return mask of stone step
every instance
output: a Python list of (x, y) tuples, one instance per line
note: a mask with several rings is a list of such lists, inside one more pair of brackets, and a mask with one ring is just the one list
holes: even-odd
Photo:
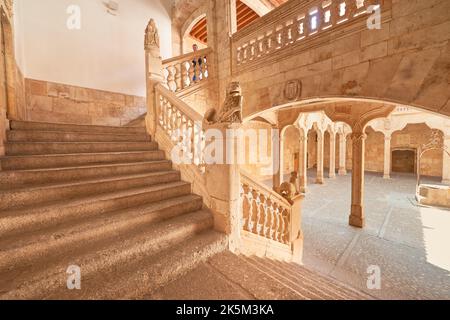
[[(63, 254), (56, 256), (41, 256), (39, 260), (28, 266), (25, 272), (16, 272), (13, 268), (1, 274), (2, 282), (0, 299), (63, 299), (65, 294), (71, 294), (76, 295), (71, 300), (88, 292), (97, 295), (107, 295), (98, 284), (102, 284), (115, 288), (116, 294), (123, 293), (121, 286), (123, 278), (130, 279), (130, 286), (126, 285), (128, 291), (147, 285), (142, 278), (140, 283), (134, 284), (133, 266), (142, 266), (142, 260), (155, 264), (166, 274), (176, 266), (180, 266), (179, 259), (171, 261), (176, 265), (162, 264), (157, 254), (173, 255), (172, 246), (179, 244), (183, 253), (187, 254), (187, 248), (192, 245), (191, 238), (213, 227), (213, 217), (208, 211), (197, 211), (148, 226), (143, 224), (140, 228), (117, 234), (114, 240), (99, 241), (87, 243), (81, 248), (66, 247)], [(82, 290), (75, 292), (67, 290), (67, 268), (72, 265), (80, 266), (81, 272)], [(194, 262), (198, 257), (194, 251), (191, 255)], [(164, 275), (158, 274), (157, 278), (166, 279)], [(205, 246), (195, 248), (199, 251), (203, 251)], [(177, 267), (175, 271), (179, 273)]]
[(0, 211), (0, 234), (5, 238), (28, 232), (36, 232), (40, 230), (57, 226), (63, 223), (67, 223), (85, 219), (108, 212), (112, 212), (129, 208), (129, 207), (140, 206), (177, 197), (185, 196), (191, 194), (191, 184), (179, 181), (177, 182), (167, 183), (151, 186), (124, 190), (102, 194), (93, 194), (89, 196), (68, 200), (60, 200), (50, 204), (44, 205), (37, 205), (30, 208)]
[(171, 162), (166, 160), (156, 161), (100, 165), (91, 166), (75, 167), (25, 170), (5, 171), (0, 171), (0, 190), (10, 190), (14, 188), (43, 184), (79, 181), (83, 180), (126, 175), (155, 172), (160, 171), (169, 171), (172, 167)]
[(285, 263), (277, 261), (271, 261), (271, 263), (278, 264), (286, 273), (295, 275), (300, 274), (304, 277), (306, 277), (315, 283), (318, 287), (325, 286), (332, 290), (338, 291), (340, 296), (344, 295), (345, 299), (352, 300), (369, 299), (374, 299), (374, 297), (367, 294), (335, 279), (331, 278), (327, 276), (311, 270), (303, 266), (297, 264), (289, 263)]
[(9, 130), (7, 133), (7, 141), (14, 142), (126, 142), (149, 141), (152, 139), (145, 133), (124, 134), (108, 133), (96, 133), (74, 132), (69, 132), (27, 130)]
[(157, 143), (153, 142), (82, 142), (78, 143), (62, 142), (7, 142), (5, 145), (5, 151), (6, 155), (33, 155), (56, 154), (86, 153), (113, 152), (140, 151), (153, 151), (158, 149)]
[(225, 252), (214, 257), (208, 262), (216, 271), (220, 273), (226, 278), (243, 288), (255, 299), (260, 300), (310, 300), (314, 298), (307, 295), (303, 295), (273, 278), (255, 266), (249, 263), (241, 256), (235, 255), (230, 252)]
[(361, 296), (347, 290), (347, 288), (339, 285), (332, 280), (324, 278), (316, 274), (313, 276), (304, 272), (304, 268), (300, 267), (297, 272), (293, 273), (289, 269), (280, 267), (279, 263), (270, 259), (265, 259), (254, 257), (246, 257), (245, 259), (249, 262), (265, 272), (273, 278), (287, 286), (305, 295), (311, 296), (314, 300), (348, 300), (361, 299)]
[(29, 206), (34, 206), (38, 204), (44, 204), (62, 199), (67, 200), (79, 197), (87, 196), (93, 194), (98, 194), (154, 185), (163, 183), (180, 181), (180, 173), (176, 171), (162, 171), (153, 173), (107, 178), (101, 178), (93, 180), (88, 180), (76, 182), (55, 184), (0, 191), (0, 211), (3, 210), (18, 208), (25, 208)]
[(108, 239), (113, 242), (118, 233), (123, 233), (175, 217), (200, 210), (202, 206), (201, 196), (189, 195), (161, 201), (127, 209), (104, 213), (75, 221), (67, 221), (52, 227), (26, 233), (17, 234), (11, 237), (1, 237), (0, 242), (0, 274), (10, 269), (17, 271), (43, 256), (55, 257), (66, 252), (66, 248), (73, 250), (80, 249), (88, 243), (92, 244), (97, 241), (104, 241)]
[(3, 170), (17, 170), (36, 169), (55, 168), (98, 165), (105, 164), (139, 162), (163, 160), (164, 158), (164, 152), (159, 150), (154, 151), (115, 152), (103, 153), (91, 153), (43, 155), (15, 156), (8, 156), (0, 158), (0, 168)]
[(140, 299), (144, 300), (152, 298), (151, 294), (160, 288), (182, 277), (188, 272), (212, 256), (222, 252), (227, 249), (228, 240), (225, 235), (211, 230), (207, 230), (190, 238), (183, 242), (180, 241), (164, 250), (152, 255), (141, 256), (141, 259), (137, 259), (129, 264), (123, 264), (118, 268), (109, 268), (103, 271), (102, 275), (97, 274), (93, 275), (81, 290), (77, 292), (65, 289), (59, 290), (46, 297), (50, 299), (100, 299), (104, 300), (119, 299)]
[(146, 127), (123, 127), (107, 126), (85, 125), (68, 124), (56, 123), (34, 122), (22, 121), (11, 121), (10, 126), (11, 130), (28, 130), (47, 131), (70, 132), (81, 132), (102, 133), (125, 134), (142, 134), (146, 133)]

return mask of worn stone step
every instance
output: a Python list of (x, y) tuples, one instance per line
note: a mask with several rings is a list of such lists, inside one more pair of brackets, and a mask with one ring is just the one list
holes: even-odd
[(86, 166), (106, 164), (140, 162), (162, 160), (164, 159), (164, 152), (159, 150), (153, 151), (142, 151), (120, 152), (96, 153), (61, 154), (17, 156), (7, 156), (0, 158), (0, 166), (2, 170), (18, 170), (35, 169), (56, 168), (82, 166)]
[(5, 145), (5, 149), (6, 155), (32, 155), (55, 154), (85, 153), (112, 152), (137, 151), (151, 151), (159, 149), (157, 143), (153, 142), (81, 142), (77, 143), (65, 142), (7, 142)]
[(109, 126), (87, 125), (66, 124), (58, 123), (32, 122), (26, 121), (11, 121), (10, 126), (11, 130), (28, 130), (47, 131), (70, 132), (85, 132), (98, 133), (129, 134), (142, 134), (146, 132), (145, 127), (123, 127)]
[(304, 277), (309, 279), (317, 285), (318, 287), (325, 286), (332, 290), (338, 291), (340, 296), (345, 296), (345, 299), (352, 300), (369, 299), (374, 299), (374, 297), (367, 294), (363, 292), (345, 284), (337, 280), (308, 269), (306, 267), (291, 263), (287, 263), (276, 261), (271, 261), (268, 263), (277, 264), (288, 274), (297, 275), (295, 274), (300, 274)]
[(171, 162), (166, 160), (132, 163), (113, 164), (77, 167), (42, 169), (21, 170), (9, 171), (0, 171), (0, 190), (9, 190), (15, 188), (43, 184), (56, 183), (72, 181), (79, 181), (89, 179), (127, 175), (134, 174), (148, 173), (160, 171), (169, 171), (172, 167)]
[(246, 257), (245, 259), (249, 262), (265, 272), (273, 278), (296, 291), (309, 296), (315, 300), (350, 300), (357, 296), (349, 295), (345, 292), (341, 292), (345, 289), (338, 286), (332, 285), (332, 281), (330, 280), (320, 282), (318, 276), (313, 277), (305, 275), (301, 270), (295, 273), (288, 273), (285, 269), (277, 267), (276, 263), (269, 259), (265, 259), (254, 257)]
[(124, 134), (110, 133), (96, 133), (74, 132), (69, 132), (26, 130), (9, 130), (7, 133), (7, 141), (14, 142), (119, 142), (123, 141), (127, 142), (150, 141), (150, 137), (145, 133)]
[(129, 264), (123, 264), (118, 267), (102, 270), (101, 277), (98, 272), (89, 278), (84, 287), (78, 292), (70, 291), (65, 289), (59, 290), (45, 297), (49, 299), (100, 299), (104, 300), (117, 299), (152, 299), (152, 293), (169, 283), (178, 279), (209, 258), (227, 249), (228, 240), (225, 235), (211, 230), (207, 230), (190, 238), (183, 242), (179, 241), (173, 245), (152, 255), (141, 255), (142, 259), (137, 259)]
[(87, 243), (109, 240), (113, 242), (118, 233), (128, 232), (133, 229), (137, 229), (145, 225), (149, 225), (181, 215), (200, 210), (203, 206), (201, 197), (193, 195), (188, 195), (130, 208), (111, 212), (107, 212), (84, 219), (64, 222), (58, 225), (32, 232), (18, 234), (13, 236), (0, 238), (0, 273), (11, 269), (18, 270), (43, 256), (50, 256), (55, 257), (65, 252), (66, 248), (82, 248)]
[[(126, 232), (118, 233), (114, 241), (100, 241), (93, 243), (88, 243), (81, 248), (67, 247), (61, 256), (42, 256), (40, 261), (29, 266), (26, 273), (13, 271), (1, 274), (0, 278), (3, 282), (1, 299), (64, 299), (66, 294), (75, 295), (72, 299), (91, 293), (95, 295), (106, 295), (107, 293), (99, 285), (108, 285), (116, 289), (116, 293), (126, 293), (121, 289), (122, 278), (130, 279), (130, 284), (136, 274), (132, 271), (134, 265), (143, 266), (142, 261), (146, 260), (155, 263), (167, 274), (175, 266), (168, 263), (161, 265), (155, 256), (162, 252), (166, 254), (174, 255), (170, 247), (181, 243), (182, 253), (187, 254), (186, 248), (192, 245), (192, 241), (186, 242), (195, 235), (213, 227), (213, 219), (211, 213), (204, 211), (197, 211), (148, 226), (144, 225), (139, 228)], [(71, 265), (80, 266), (82, 279), (81, 290), (76, 292), (67, 290), (67, 268)], [(142, 287), (146, 285), (145, 279), (139, 279), (143, 281), (137, 285)], [(170, 261), (179, 267), (180, 259)], [(192, 260), (197, 260), (198, 256), (193, 256)], [(158, 275), (161, 280), (166, 277)], [(197, 250), (205, 250), (203, 246)], [(127, 286), (128, 292), (131, 288)]]
[(225, 252), (212, 258), (208, 263), (225, 277), (246, 290), (254, 299), (261, 300), (310, 300), (313, 298), (296, 291), (275, 280), (270, 276), (244, 259), (240, 256), (235, 255), (230, 252)]
[(28, 232), (36, 231), (81, 219), (86, 219), (107, 212), (112, 212), (129, 208), (135, 206), (139, 206), (177, 197), (189, 195), (191, 192), (191, 185), (181, 181), (168, 183), (151, 186), (124, 190), (102, 194), (95, 194), (70, 200), (61, 200), (45, 205), (37, 205), (30, 208), (0, 211), (0, 234), (4, 237), (10, 237), (17, 234), (22, 234)]
[(6, 190), (0, 191), (0, 210), (19, 208), (24, 208), (28, 206), (33, 206), (39, 204), (44, 204), (49, 202), (63, 199), (67, 200), (88, 195), (105, 193), (134, 188), (149, 186), (163, 183), (180, 181), (180, 173), (176, 171), (162, 171), (158, 172), (136, 175), (130, 175), (118, 177), (106, 178), (100, 178), (93, 180), (88, 180), (76, 182), (45, 185), (25, 188), (21, 189)]

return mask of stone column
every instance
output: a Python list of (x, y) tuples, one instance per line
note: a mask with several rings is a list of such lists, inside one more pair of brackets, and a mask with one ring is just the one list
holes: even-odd
[(324, 132), (320, 130), (317, 130), (317, 170), (316, 183), (319, 184), (323, 184), (324, 182), (324, 172), (323, 168), (324, 162)]
[(303, 193), (306, 193), (307, 187), (307, 170), (308, 166), (307, 161), (308, 138), (306, 133), (301, 133), (300, 139), (299, 144), (300, 142), (299, 163), (300, 163), (299, 168), (298, 179), (299, 177), (299, 186), (300, 190), (299, 191)]
[(339, 169), (338, 174), (341, 175), (345, 175), (347, 174), (346, 165), (346, 145), (347, 141), (346, 134), (344, 133), (343, 133), (339, 134), (340, 143), (339, 146)]
[(335, 178), (336, 176), (335, 168), (335, 164), (336, 158), (335, 160), (336, 148), (336, 133), (334, 132), (330, 132), (330, 148), (329, 167), (329, 178)]
[(349, 219), (349, 225), (362, 228), (365, 224), (364, 209), (363, 205), (364, 199), (364, 162), (365, 144), (366, 134), (363, 132), (353, 132), (351, 137), (352, 141), (352, 186), (351, 209), (351, 213)]
[(384, 173), (383, 178), (386, 179), (390, 179), (391, 163), (391, 133), (386, 133), (384, 139)]
[(442, 183), (449, 185), (450, 185), (450, 157), (449, 152), (450, 154), (450, 134), (444, 136), (444, 149), (447, 151), (444, 151), (443, 160), (443, 172)]
[[(221, 133), (219, 137), (215, 135), (206, 139), (205, 144), (208, 145), (212, 140), (217, 148), (223, 147), (223, 164), (206, 164), (205, 169), (205, 178), (206, 188), (208, 191), (210, 199), (210, 208), (213, 214), (215, 230), (227, 234), (229, 238), (230, 251), (236, 252), (240, 246), (240, 176), (236, 144), (238, 139), (234, 138), (228, 138), (229, 139), (236, 139), (228, 142), (226, 133), (227, 129), (236, 130), (240, 128), (241, 124), (234, 124), (220, 123), (218, 124), (208, 125), (204, 130), (214, 130)], [(230, 157), (226, 152), (233, 152), (234, 156)], [(231, 163), (226, 163), (225, 159), (232, 159)]]
[(281, 132), (277, 127), (271, 128), (276, 130), (276, 135), (272, 141), (272, 153), (273, 157), (272, 161), (273, 171), (273, 191), (277, 191), (283, 180), (282, 164), (283, 158), (283, 146)]

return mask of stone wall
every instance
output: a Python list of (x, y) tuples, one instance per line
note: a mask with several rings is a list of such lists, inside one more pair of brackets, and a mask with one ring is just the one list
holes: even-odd
[(146, 113), (146, 106), (145, 97), (140, 97), (105, 91), (43, 81), (30, 79), (25, 79), (27, 114), (27, 120), (34, 121), (98, 125), (107, 125), (122, 126)]
[(300, 151), (300, 143), (299, 145), (300, 137), (299, 130), (293, 126), (287, 128), (284, 134), (284, 140), (283, 165), (283, 174), (288, 175), (295, 170), (294, 165), (294, 159), (296, 153), (297, 155)]
[(218, 108), (218, 96), (214, 85), (212, 81), (210, 84), (196, 88), (195, 89), (180, 96), (181, 99), (198, 112), (202, 115), (204, 115), (206, 111), (212, 108)]

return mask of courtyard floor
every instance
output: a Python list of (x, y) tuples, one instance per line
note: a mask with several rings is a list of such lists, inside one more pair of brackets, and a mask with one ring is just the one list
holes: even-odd
[[(421, 207), (416, 205), (414, 198), (416, 180), (413, 175), (394, 174), (390, 180), (385, 180), (379, 175), (366, 173), (365, 182), (365, 205), (366, 225), (364, 229), (355, 228), (348, 225), (348, 218), (350, 210), (351, 184), (351, 173), (332, 179), (325, 179), (325, 185), (314, 184), (315, 173), (311, 170), (307, 194), (302, 206), (302, 226), (304, 233), (304, 262), (305, 266), (351, 285), (377, 298), (388, 299), (450, 299), (450, 210)], [(378, 266), (380, 271), (381, 289), (367, 289), (367, 283), (369, 266)]]

